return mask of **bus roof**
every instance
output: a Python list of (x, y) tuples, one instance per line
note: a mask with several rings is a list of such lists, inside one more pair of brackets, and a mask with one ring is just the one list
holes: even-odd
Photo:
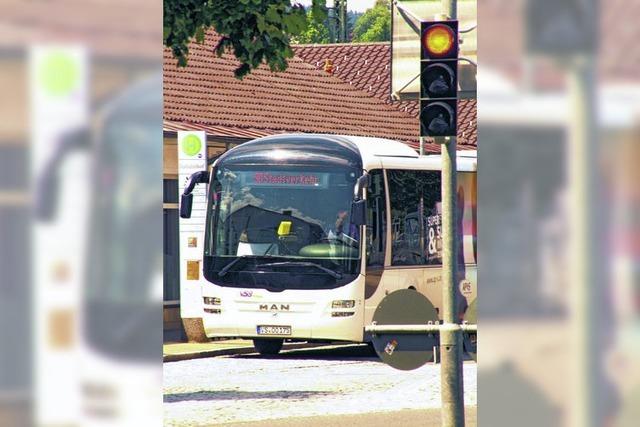
[[(392, 168), (424, 170), (439, 170), (441, 166), (441, 155), (437, 154), (419, 156), (415, 150), (402, 142), (381, 138), (326, 134), (278, 134), (250, 141), (241, 145), (249, 148), (254, 142), (284, 139), (289, 140), (298, 135), (303, 136), (305, 141), (311, 138), (316, 142), (320, 141), (328, 143), (350, 143), (359, 151), (364, 169), (387, 168)], [(459, 171), (477, 171), (477, 150), (462, 150), (457, 152), (457, 165)]]
[[(375, 168), (376, 167), (389, 168), (439, 170), (441, 167), (441, 155), (437, 154), (426, 155), (420, 156), (415, 150), (403, 143), (394, 140), (379, 138), (347, 136), (341, 136), (356, 145), (361, 154), (365, 169)], [(461, 150), (457, 152), (457, 166), (459, 171), (477, 171), (477, 150)]]

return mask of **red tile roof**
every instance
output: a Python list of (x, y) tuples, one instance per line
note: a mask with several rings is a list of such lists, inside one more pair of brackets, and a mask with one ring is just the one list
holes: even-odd
[[(284, 132), (329, 133), (381, 137), (403, 141), (414, 148), (419, 146), (417, 107), (415, 102), (391, 103), (385, 96), (389, 90), (389, 74), (379, 73), (377, 69), (389, 67), (389, 43), (331, 45), (319, 47), (309, 46), (295, 46), (296, 56), (290, 60), (286, 72), (274, 73), (262, 66), (240, 81), (233, 77), (233, 71), (239, 64), (230, 54), (219, 58), (212, 52), (217, 40), (216, 35), (210, 34), (204, 45), (192, 44), (190, 48), (189, 65), (180, 69), (168, 49), (164, 53), (164, 121), (166, 130), (201, 129), (212, 135), (243, 137), (253, 137)], [(464, 130), (460, 133), (461, 148), (475, 144), (475, 102), (472, 108), (461, 109), (460, 119), (472, 132)], [(332, 76), (323, 70), (326, 48), (347, 57), (347, 61), (333, 58), (337, 68)], [(350, 58), (366, 58), (367, 66), (358, 70), (353, 66), (359, 62)], [(440, 146), (429, 142), (425, 146), (426, 152), (440, 152)], [(322, 60), (321, 64), (309, 59), (313, 54)]]
[[(527, 23), (526, 12), (526, 0), (484, 0), (478, 10), (478, 21), (482, 23), (478, 35), (483, 67), (499, 70), (504, 75), (515, 81), (521, 81), (527, 78), (532, 80), (529, 84), (540, 90), (557, 90), (565, 86), (564, 70), (556, 63), (550, 65), (548, 61), (527, 53), (525, 32)], [(600, 47), (597, 53), (598, 75), (602, 83), (638, 83), (640, 79), (640, 45), (638, 41), (640, 30), (637, 20), (640, 16), (640, 0), (600, 0), (595, 2), (598, 9), (598, 28), (594, 29), (600, 42)]]
[(640, 46), (638, 42), (640, 35), (640, 26), (638, 22), (640, 15), (640, 0), (608, 0), (599, 2), (600, 14), (600, 35), (602, 39), (598, 55), (600, 66), (600, 71), (604, 80), (619, 82), (633, 82), (637, 84), (640, 79)]
[[(333, 75), (366, 92), (401, 111), (406, 112), (415, 118), (415, 127), (418, 128), (419, 101), (392, 102), (390, 98), (391, 84), (390, 76), (391, 48), (389, 41), (378, 43), (340, 44), (308, 45), (302, 45), (294, 46), (295, 55), (322, 71), (326, 59), (333, 61), (334, 69)], [(476, 116), (476, 100), (460, 100), (458, 107), (458, 143), (462, 146), (466, 145), (477, 146)]]
[(163, 130), (172, 132), (183, 131), (204, 131), (209, 135), (214, 135), (220, 137), (247, 138), (250, 139), (258, 138), (274, 134), (273, 132), (254, 128), (243, 128), (223, 126), (210, 125), (199, 123), (195, 123), (183, 121), (179, 122), (167, 120), (164, 120), (163, 125)]
[[(238, 65), (237, 61), (228, 54), (219, 59), (212, 51), (213, 42), (205, 45), (192, 45), (190, 49), (189, 65), (185, 68), (178, 68), (169, 51), (165, 50), (164, 63), (164, 119), (175, 129), (177, 123), (188, 123), (204, 128), (225, 127), (227, 135), (249, 131), (270, 133), (293, 132), (326, 133), (383, 137), (403, 141), (414, 147), (418, 146), (418, 127), (414, 117), (389, 105), (334, 76), (318, 70), (297, 58), (290, 59), (287, 72), (272, 73), (264, 65), (240, 81), (233, 77), (233, 71)], [(429, 143), (428, 151), (439, 152), (439, 146)]]
[(385, 101), (389, 100), (390, 88), (389, 74), (390, 70), (390, 44), (386, 42), (376, 43), (332, 44), (298, 45), (293, 46), (295, 54), (304, 61), (309, 63), (318, 69), (322, 69), (326, 59), (332, 59), (334, 66), (333, 75)]
[(162, 4), (155, 0), (47, 0), (3, 0), (0, 16), (0, 50), (22, 49), (31, 45), (47, 43), (70, 43), (79, 44), (88, 48), (92, 57), (139, 62), (159, 62), (158, 44), (162, 41), (162, 30), (159, 23), (162, 19)]

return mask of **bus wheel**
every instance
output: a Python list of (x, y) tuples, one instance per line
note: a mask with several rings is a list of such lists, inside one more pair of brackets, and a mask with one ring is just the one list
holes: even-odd
[(366, 342), (368, 350), (370, 354), (370, 356), (375, 357), (377, 357), (378, 356), (372, 341), (367, 341), (369, 342)]
[(283, 345), (283, 339), (253, 339), (254, 347), (259, 354), (264, 355), (275, 355), (279, 353)]

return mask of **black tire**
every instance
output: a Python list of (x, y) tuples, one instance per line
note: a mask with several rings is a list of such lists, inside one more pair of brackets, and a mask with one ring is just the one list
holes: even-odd
[(367, 343), (366, 341), (367, 347), (371, 357), (378, 357), (378, 356), (372, 341), (368, 341)]
[(283, 344), (283, 339), (253, 339), (254, 347), (259, 354), (264, 355), (277, 355), (282, 348)]

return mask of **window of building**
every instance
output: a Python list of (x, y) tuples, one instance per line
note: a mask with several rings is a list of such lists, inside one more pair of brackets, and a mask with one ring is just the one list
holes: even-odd
[(179, 238), (178, 213), (178, 179), (165, 179), (164, 184), (163, 199), (164, 203), (163, 216), (163, 228), (164, 232), (163, 251), (164, 256), (163, 261), (164, 268), (163, 273), (163, 281), (164, 301), (178, 301), (180, 297)]

